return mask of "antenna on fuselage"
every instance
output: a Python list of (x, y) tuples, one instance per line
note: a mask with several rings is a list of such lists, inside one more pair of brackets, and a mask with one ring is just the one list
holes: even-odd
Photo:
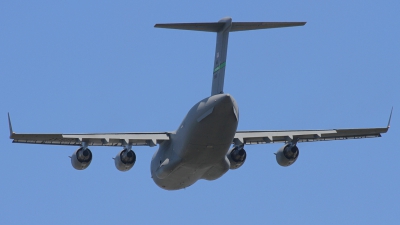
[(187, 30), (201, 31), (212, 32), (216, 32), (217, 34), (215, 57), (213, 70), (212, 87), (211, 95), (222, 94), (223, 92), (224, 81), (226, 64), (227, 52), (228, 44), (229, 32), (240, 31), (263, 29), (274, 28), (297, 26), (302, 26), (306, 24), (306, 22), (232, 22), (232, 18), (226, 17), (215, 23), (177, 23), (161, 24), (157, 24), (153, 27), (160, 28), (165, 28)]

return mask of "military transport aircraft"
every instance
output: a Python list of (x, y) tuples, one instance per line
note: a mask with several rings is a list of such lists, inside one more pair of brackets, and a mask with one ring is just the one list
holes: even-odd
[(230, 169), (236, 169), (242, 166), (246, 159), (246, 152), (243, 145), (256, 144), (275, 143), (280, 142), (285, 144), (275, 153), (277, 162), (281, 166), (290, 166), (296, 161), (299, 155), (298, 142), (304, 142), (355, 139), (380, 137), (389, 130), (390, 119), (387, 127), (377, 128), (347, 129), (313, 130), (257, 131), (237, 131), (239, 119), (239, 110), (235, 99), (229, 94), (223, 92), (229, 32), (297, 26), (304, 26), (306, 22), (232, 22), (232, 18), (226, 17), (217, 22), (205, 23), (182, 23), (156, 24), (155, 28), (165, 28), (212, 32), (217, 33), (215, 58), (213, 71), (211, 95), (195, 104), (189, 111), (176, 131), (168, 132), (142, 133), (144, 132), (121, 133), (67, 134), (17, 134), (13, 132), (10, 118), (8, 114), (10, 137), (16, 143), (80, 146), (70, 157), (72, 165), (75, 169), (80, 170), (86, 169), (92, 161), (92, 153), (88, 146), (116, 146), (124, 148), (114, 158), (116, 168), (121, 171), (129, 171), (136, 162), (136, 155), (132, 150), (132, 146), (154, 146), (159, 145), (159, 149), (154, 154), (151, 161), (151, 176), (155, 183), (160, 187), (167, 190), (176, 190), (188, 187), (200, 179), (211, 180), (218, 179)]

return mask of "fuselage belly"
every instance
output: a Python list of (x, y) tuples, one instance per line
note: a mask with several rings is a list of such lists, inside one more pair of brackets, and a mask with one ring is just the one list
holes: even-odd
[(220, 177), (228, 171), (230, 167), (230, 163), (226, 156), (237, 129), (239, 116), (238, 111), (238, 107), (233, 97), (228, 94), (218, 94), (204, 99), (192, 107), (175, 133), (171, 134), (170, 140), (161, 144), (159, 149), (153, 156), (151, 164), (151, 172), (154, 182), (160, 187), (167, 190), (178, 190), (189, 186), (195, 183), (199, 179), (214, 180)]

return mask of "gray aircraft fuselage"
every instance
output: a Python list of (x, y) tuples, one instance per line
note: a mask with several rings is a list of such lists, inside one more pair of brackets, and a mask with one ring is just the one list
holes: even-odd
[[(115, 167), (121, 171), (129, 171), (134, 165), (137, 158), (131, 146), (155, 146), (159, 143), (159, 148), (152, 157), (150, 168), (152, 178), (159, 187), (166, 190), (177, 190), (185, 188), (193, 184), (200, 179), (215, 180), (221, 177), (230, 169), (236, 169), (242, 166), (246, 158), (245, 144), (285, 143), (275, 154), (278, 165), (286, 167), (292, 165), (298, 158), (299, 150), (296, 144), (300, 142), (306, 142), (353, 139), (380, 137), (382, 133), (386, 133), (390, 127), (391, 111), (387, 127), (371, 128), (315, 130), (253, 131), (237, 131), (239, 116), (238, 105), (232, 96), (223, 92), (225, 73), (229, 32), (298, 26), (304, 26), (306, 22), (232, 22), (232, 18), (226, 17), (214, 23), (178, 23), (158, 24), (154, 27), (173, 29), (212, 32), (217, 34), (216, 46), (213, 70), (211, 96), (200, 101), (191, 108), (175, 132), (149, 132), (74, 134), (17, 134), (13, 132), (9, 113), (8, 116), (10, 138), (16, 143), (66, 145), (81, 146), (70, 156), (72, 165), (75, 169), (80, 170), (86, 169), (92, 161), (92, 154), (88, 146), (124, 146), (114, 159)], [(233, 147), (229, 149), (232, 143)]]
[(238, 124), (239, 114), (238, 107), (233, 97), (228, 94), (217, 94), (204, 99), (199, 102), (192, 107), (175, 133), (171, 135), (170, 140), (162, 143), (159, 148), (153, 156), (151, 163), (151, 174), (154, 181), (159, 187), (168, 190), (178, 190), (190, 186), (200, 179), (210, 180), (214, 180), (220, 177), (228, 171), (230, 167), (230, 163), (227, 157), (228, 151), (236, 132)]

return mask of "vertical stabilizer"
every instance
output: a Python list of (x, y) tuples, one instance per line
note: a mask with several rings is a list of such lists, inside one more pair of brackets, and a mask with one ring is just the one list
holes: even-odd
[(225, 23), (221, 30), (217, 32), (217, 36), (216, 45), (214, 65), (213, 71), (212, 88), (211, 95), (214, 95), (223, 93), (224, 82), (227, 53), (229, 33), (232, 26), (232, 19), (228, 17), (220, 20), (218, 23)]
[(164, 28), (185, 30), (189, 30), (211, 32), (216, 32), (217, 36), (215, 56), (213, 71), (212, 88), (211, 95), (214, 95), (223, 93), (224, 80), (225, 74), (226, 63), (228, 42), (229, 32), (243, 31), (276, 28), (298, 26), (302, 26), (306, 24), (305, 22), (232, 22), (232, 18), (226, 17), (217, 22), (209, 23), (179, 23), (157, 24), (154, 26), (157, 28)]

